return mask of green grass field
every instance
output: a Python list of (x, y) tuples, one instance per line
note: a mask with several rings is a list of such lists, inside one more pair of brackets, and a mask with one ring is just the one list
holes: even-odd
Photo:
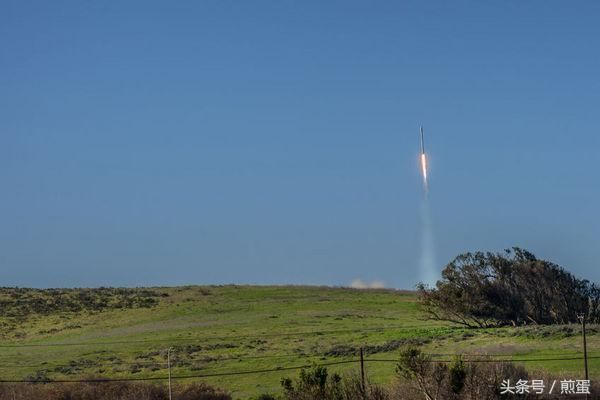
[[(406, 344), (416, 344), (439, 359), (451, 359), (453, 354), (489, 354), (501, 359), (536, 360), (523, 362), (529, 370), (543, 370), (577, 379), (583, 379), (582, 347), (579, 326), (531, 327), (493, 329), (467, 329), (447, 323), (428, 321), (418, 307), (414, 293), (389, 290), (361, 290), (320, 287), (282, 286), (191, 286), (171, 288), (152, 288), (163, 295), (153, 307), (113, 309), (97, 312), (84, 311), (29, 315), (23, 318), (0, 317), (0, 380), (43, 378), (72, 380), (94, 376), (133, 378), (166, 377), (166, 349), (173, 346), (173, 376), (216, 375), (200, 378), (177, 379), (181, 382), (197, 379), (227, 389), (237, 398), (246, 398), (265, 392), (279, 392), (281, 377), (297, 377), (298, 371), (285, 369), (313, 363), (350, 362), (329, 367), (334, 371), (358, 369), (357, 348), (364, 346), (367, 360), (366, 369), (372, 381), (386, 383), (392, 381), (399, 347)], [(591, 356), (589, 367), (592, 377), (600, 378), (600, 327), (589, 326), (588, 349)], [(272, 369), (276, 371), (236, 375), (217, 375)], [(573, 358), (573, 360), (545, 360), (555, 358)]]

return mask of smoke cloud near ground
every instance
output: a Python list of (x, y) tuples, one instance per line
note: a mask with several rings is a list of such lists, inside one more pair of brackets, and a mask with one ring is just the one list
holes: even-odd
[(428, 285), (434, 285), (438, 278), (437, 264), (435, 255), (434, 236), (433, 227), (429, 203), (427, 197), (425, 197), (422, 203), (421, 210), (421, 250), (419, 263), (420, 279), (421, 282)]
[(366, 282), (360, 279), (355, 279), (351, 282), (350, 286), (351, 288), (360, 289), (378, 289), (385, 288), (385, 283), (382, 281), (375, 280), (370, 282)]

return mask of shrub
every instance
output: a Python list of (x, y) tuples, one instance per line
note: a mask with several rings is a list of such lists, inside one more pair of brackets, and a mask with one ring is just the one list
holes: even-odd
[[(144, 383), (99, 381), (92, 383), (55, 383), (4, 385), (0, 386), (0, 400), (123, 400), (168, 400), (168, 391), (165, 385)], [(231, 400), (230, 395), (223, 391), (202, 383), (196, 383), (188, 385), (175, 386), (173, 396), (179, 400)]]
[(284, 391), (284, 398), (287, 400), (387, 400), (388, 396), (387, 391), (383, 388), (366, 381), (364, 389), (360, 378), (357, 373), (346, 375), (343, 377), (337, 374), (330, 375), (325, 367), (316, 365), (309, 369), (302, 369), (297, 380), (295, 381), (289, 378), (285, 378), (281, 381)]

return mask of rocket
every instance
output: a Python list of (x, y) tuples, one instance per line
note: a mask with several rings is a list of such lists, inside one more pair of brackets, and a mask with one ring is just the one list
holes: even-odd
[(424, 142), (424, 133), (422, 125), (420, 128), (420, 158), (421, 170), (424, 186), (426, 190), (428, 186), (427, 181), (427, 159), (425, 151)]

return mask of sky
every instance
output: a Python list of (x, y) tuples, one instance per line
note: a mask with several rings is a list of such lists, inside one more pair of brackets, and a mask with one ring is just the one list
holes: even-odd
[(578, 276), (600, 282), (599, 256), (600, 214), (598, 107), (600, 103), (599, 2), (529, 1), (482, 2), (478, 1), (178, 1), (6, 1), (0, 2), (0, 286), (65, 287), (206, 284), (267, 284), (370, 285), (411, 289), (421, 278), (424, 197), (418, 163), (419, 125), (423, 125), (430, 164), (427, 209), (437, 271), (461, 252), (522, 247), (561, 265)]

